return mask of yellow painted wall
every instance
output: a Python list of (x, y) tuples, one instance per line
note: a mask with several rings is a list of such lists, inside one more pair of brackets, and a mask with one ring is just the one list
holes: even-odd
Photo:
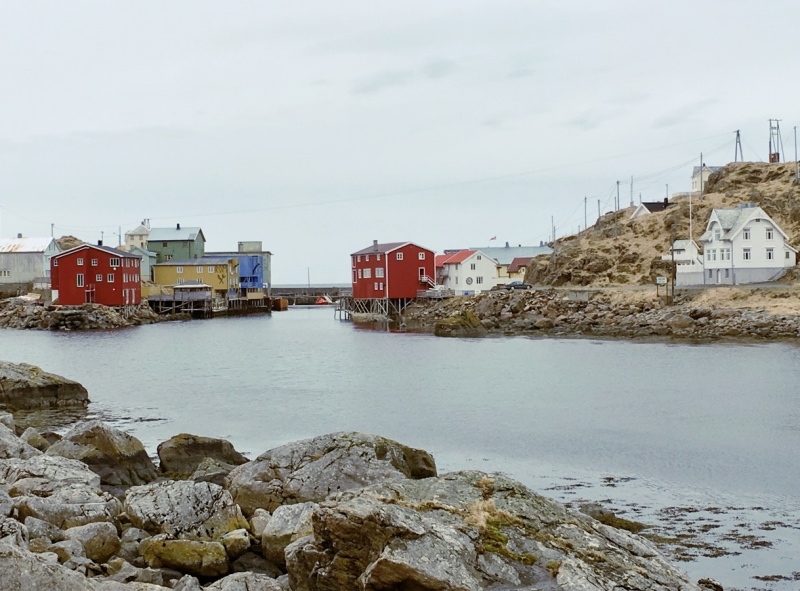
[(156, 284), (162, 286), (173, 286), (181, 282), (185, 283), (194, 282), (201, 282), (211, 286), (214, 291), (225, 291), (231, 288), (236, 288), (238, 280), (238, 260), (232, 259), (227, 264), (205, 265), (167, 265), (159, 264), (154, 267), (154, 279)]

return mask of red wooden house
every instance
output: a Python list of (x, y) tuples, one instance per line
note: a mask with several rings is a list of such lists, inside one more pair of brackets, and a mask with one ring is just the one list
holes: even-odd
[(141, 297), (140, 257), (127, 252), (100, 245), (84, 244), (61, 253), (51, 258), (51, 281), (54, 298), (62, 305), (80, 305), (86, 303), (96, 303), (114, 307), (119, 307), (140, 304)]
[(435, 284), (434, 252), (410, 242), (380, 243), (374, 240), (373, 245), (351, 254), (353, 298), (357, 300), (366, 299), (415, 299), (419, 290), (431, 289)]

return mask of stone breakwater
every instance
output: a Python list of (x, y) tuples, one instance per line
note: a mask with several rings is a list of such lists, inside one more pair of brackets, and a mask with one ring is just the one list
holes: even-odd
[(130, 309), (125, 313), (109, 307), (98, 304), (86, 304), (79, 306), (63, 306), (53, 305), (45, 306), (31, 302), (23, 298), (11, 298), (0, 301), (0, 328), (47, 330), (90, 330), (119, 328), (154, 323), (161, 319), (154, 313), (146, 302)]
[(226, 441), (183, 434), (158, 445), (159, 467), (136, 438), (95, 420), (77, 425), (53, 443), (28, 431), (18, 437), (12, 415), (0, 414), (0, 567), (3, 588), (116, 591), (155, 591), (168, 588), (184, 591), (351, 591), (356, 590), (477, 591), (482, 589), (592, 591), (694, 591), (723, 588), (710, 579), (693, 584), (646, 539), (603, 523), (535, 493), (507, 477), (472, 471), (438, 474), (431, 454), (382, 437), (357, 433), (333, 433), (271, 449), (249, 462)]
[(439, 336), (525, 335), (622, 337), (626, 338), (667, 337), (690, 339), (750, 338), (759, 339), (795, 339), (800, 337), (800, 314), (772, 314), (762, 309), (747, 309), (715, 308), (693, 305), (691, 300), (676, 298), (676, 305), (666, 306), (654, 297), (649, 301), (635, 300), (616, 302), (605, 292), (597, 292), (586, 301), (572, 301), (566, 290), (540, 290), (484, 293), (474, 296), (453, 298), (433, 303), (417, 303), (407, 308), (401, 321), (407, 329), (432, 331)]

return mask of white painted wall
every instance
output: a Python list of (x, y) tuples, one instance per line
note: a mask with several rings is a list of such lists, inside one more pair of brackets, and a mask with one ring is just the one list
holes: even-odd
[(470, 295), (489, 290), (498, 284), (497, 262), (479, 251), (477, 251), (462, 262), (445, 264), (439, 276), (439, 281), (445, 288), (450, 289), (457, 295)]

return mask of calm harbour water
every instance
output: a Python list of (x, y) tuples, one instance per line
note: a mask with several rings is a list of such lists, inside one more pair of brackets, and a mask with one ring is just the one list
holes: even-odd
[(449, 339), (365, 329), (333, 319), (332, 308), (301, 308), (268, 316), (161, 324), (104, 333), (64, 333), (0, 330), (0, 359), (32, 363), (85, 384), (91, 394), (91, 413), (139, 437), (152, 453), (158, 443), (180, 432), (227, 438), (250, 458), (283, 443), (334, 431), (355, 430), (380, 434), (432, 452), (441, 472), (462, 468), (504, 472), (539, 491), (566, 501), (578, 499), (605, 500), (647, 522), (657, 521), (660, 510), (674, 505), (730, 508), (729, 530), (744, 521), (758, 530), (758, 522), (775, 521), (787, 526), (760, 531), (774, 546), (680, 564), (695, 577), (714, 576), (728, 588), (794, 589), (798, 581), (761, 582), (754, 575), (790, 576), (800, 569), (800, 536), (796, 527), (800, 510), (800, 348), (791, 344), (742, 345), (515, 338)]

